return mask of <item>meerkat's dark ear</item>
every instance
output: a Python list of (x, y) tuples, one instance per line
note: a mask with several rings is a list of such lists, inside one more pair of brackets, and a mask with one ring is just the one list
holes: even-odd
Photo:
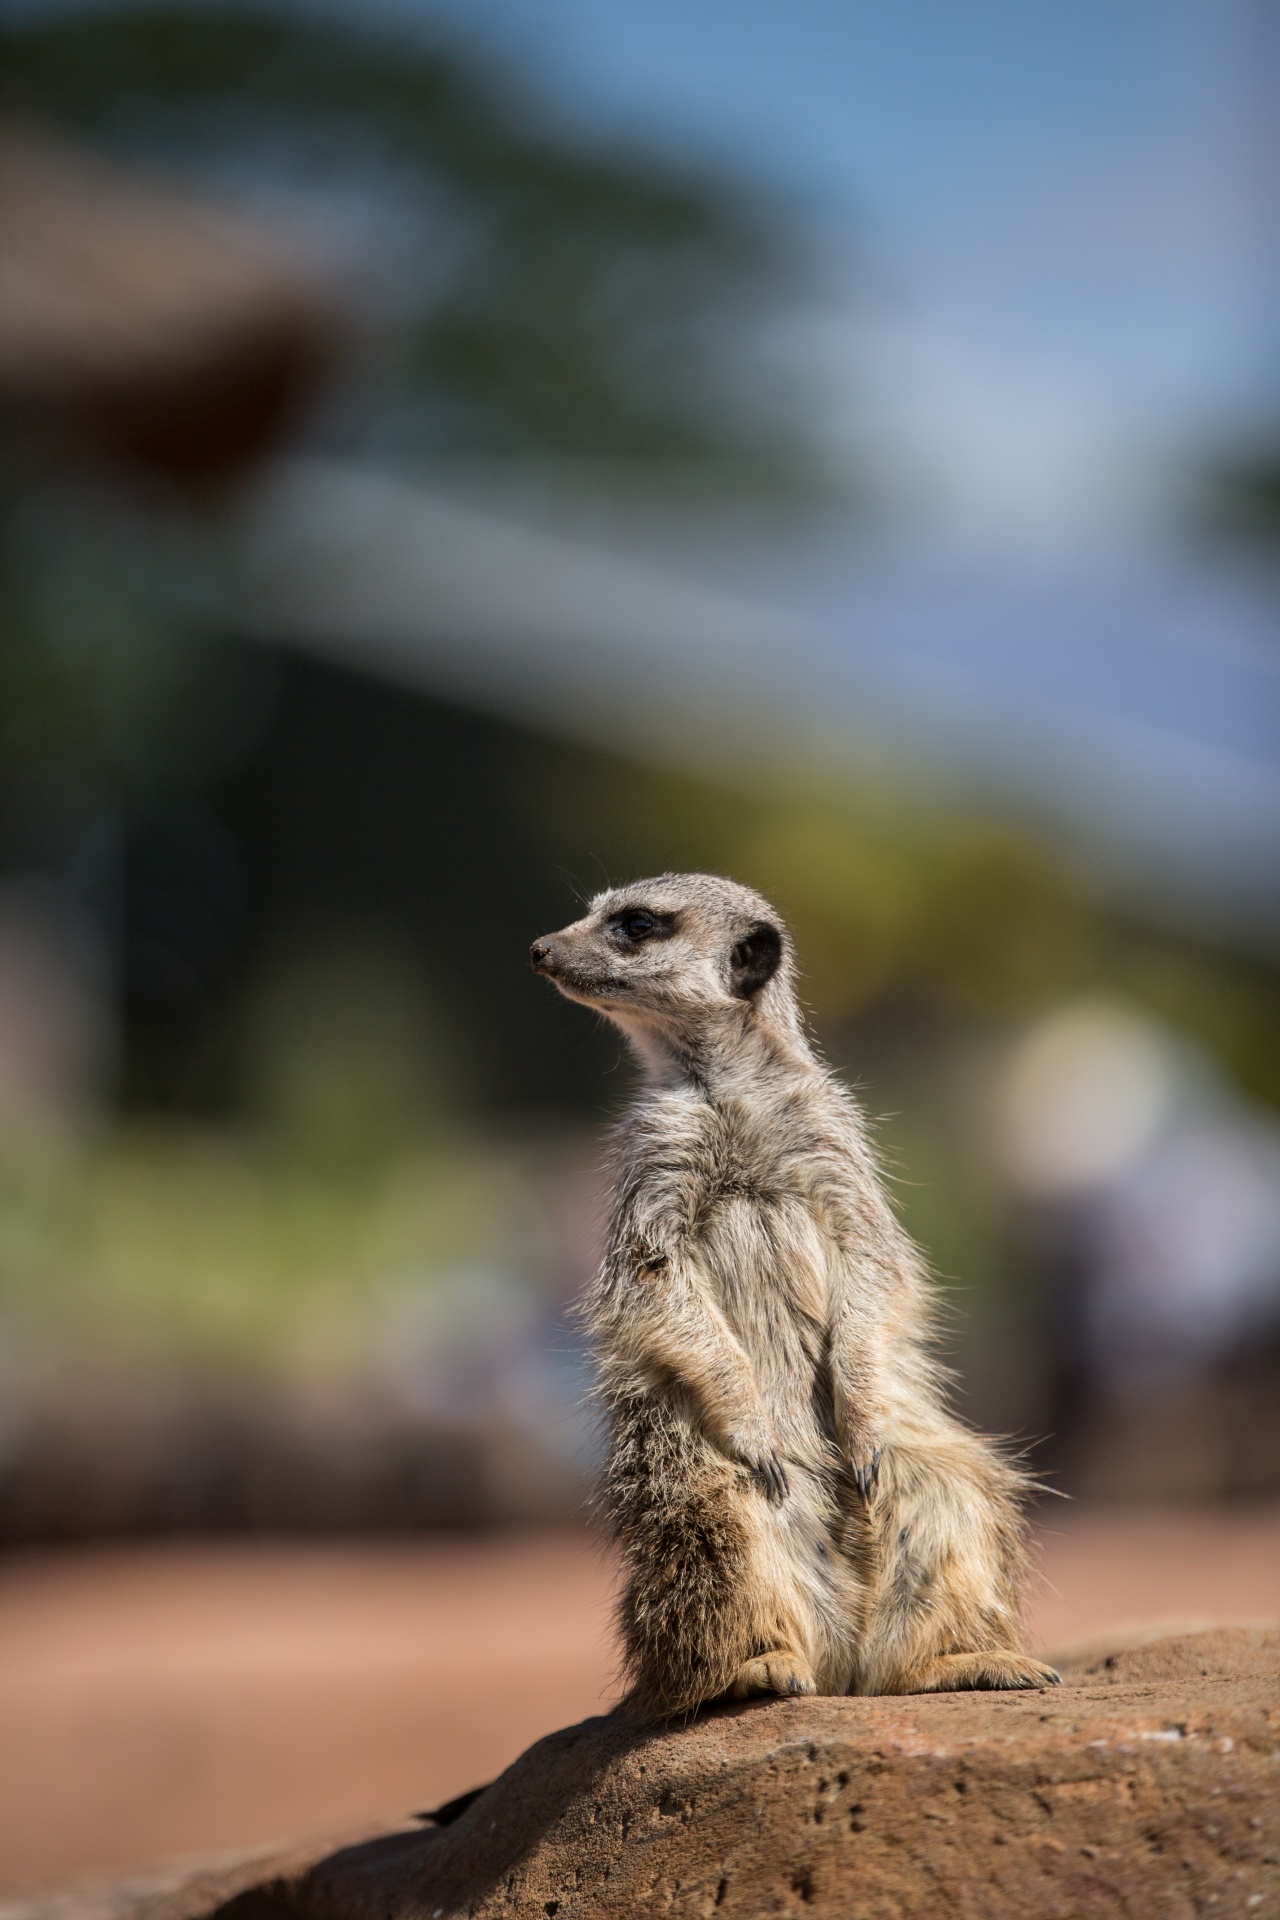
[(779, 928), (771, 923), (763, 921), (753, 926), (746, 936), (735, 945), (730, 956), (730, 982), (733, 993), (739, 998), (750, 999), (774, 976), (782, 957), (782, 938)]

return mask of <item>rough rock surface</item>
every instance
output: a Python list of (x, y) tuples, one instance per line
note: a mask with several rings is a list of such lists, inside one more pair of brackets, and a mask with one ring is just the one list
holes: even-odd
[(1208, 1915), (1280, 1916), (1280, 1629), (1197, 1632), (1080, 1654), (1053, 1692), (774, 1702), (712, 1710), (687, 1727), (643, 1733), (614, 1716), (589, 1720), (535, 1744), (452, 1823), (384, 1834), (318, 1858), (314, 1852), (194, 1880), (112, 1906), (112, 1920), (501, 1920), (641, 1915), (738, 1916), (790, 1913), (836, 1916), (1035, 1916), (1035, 1920)]

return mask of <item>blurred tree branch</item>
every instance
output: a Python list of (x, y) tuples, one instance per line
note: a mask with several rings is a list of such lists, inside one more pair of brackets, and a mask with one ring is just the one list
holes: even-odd
[[(794, 393), (768, 372), (760, 341), (769, 316), (795, 287), (801, 261), (778, 213), (728, 184), (649, 159), (593, 149), (539, 120), (515, 91), (418, 38), (258, 8), (129, 6), (15, 23), (0, 32), (1, 98), (8, 108), (130, 152), (192, 164), (214, 152), (262, 154), (265, 142), (315, 183), (375, 168), (419, 205), (443, 207), (466, 235), (442, 284), (430, 272), (405, 318), (406, 344), (397, 378), (427, 402), (423, 429), (432, 450), (676, 459), (729, 465), (774, 483), (813, 476), (817, 459)], [(418, 247), (431, 249), (430, 221)]]

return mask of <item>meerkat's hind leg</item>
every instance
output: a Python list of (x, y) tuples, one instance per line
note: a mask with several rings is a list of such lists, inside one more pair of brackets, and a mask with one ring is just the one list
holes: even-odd
[(811, 1665), (803, 1655), (791, 1649), (780, 1648), (767, 1651), (745, 1662), (739, 1669), (728, 1690), (728, 1698), (743, 1699), (768, 1695), (789, 1696), (812, 1695), (818, 1690)]
[(1060, 1675), (1051, 1667), (1024, 1653), (1005, 1649), (993, 1649), (988, 1651), (939, 1655), (927, 1660), (908, 1672), (893, 1686), (892, 1691), (905, 1694), (938, 1691), (1040, 1689), (1061, 1684)]

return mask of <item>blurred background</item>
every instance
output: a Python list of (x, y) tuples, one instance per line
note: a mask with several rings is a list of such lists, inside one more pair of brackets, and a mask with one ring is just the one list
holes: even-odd
[(588, 1370), (571, 1314), (600, 1238), (599, 1132), (631, 1085), (620, 1044), (528, 974), (526, 946), (604, 883), (666, 868), (714, 868), (764, 890), (792, 922), (816, 1035), (873, 1115), (901, 1214), (937, 1270), (962, 1410), (1029, 1447), (1034, 1469), (1075, 1504), (1045, 1508), (1041, 1640), (1156, 1611), (1254, 1618), (1280, 1593), (1280, 16), (1262, 0), (796, 2), (473, 0), (118, 5), (9, 0), (0, 17), (0, 1694), (0, 1889), (427, 1804), (609, 1696), (608, 1567), (583, 1540)]

